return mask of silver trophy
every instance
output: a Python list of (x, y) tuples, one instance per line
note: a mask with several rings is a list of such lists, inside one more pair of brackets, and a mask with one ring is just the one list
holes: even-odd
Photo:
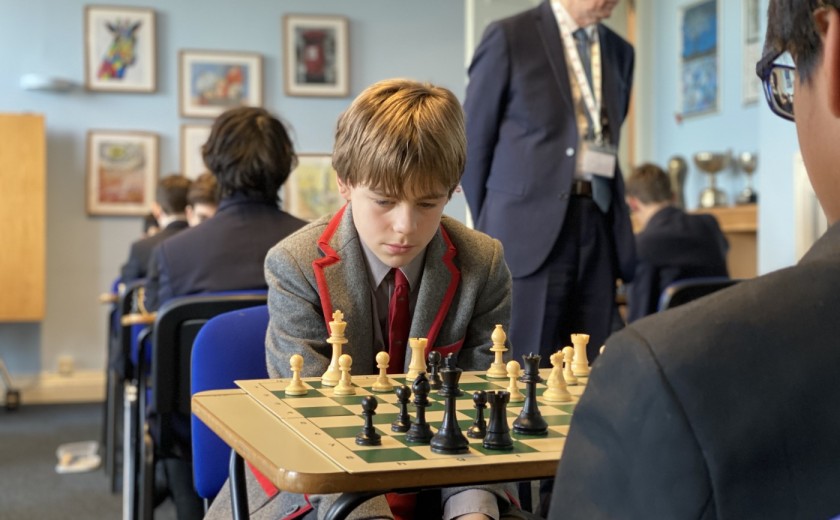
[(697, 167), (707, 175), (707, 186), (701, 191), (700, 195), (699, 206), (702, 208), (709, 208), (722, 206), (726, 206), (728, 203), (726, 194), (716, 186), (716, 178), (717, 174), (729, 166), (732, 154), (730, 150), (725, 153), (699, 152), (694, 155), (694, 161)]
[(674, 196), (674, 203), (676, 207), (685, 208), (684, 189), (684, 185), (688, 166), (686, 161), (683, 156), (675, 155), (670, 158), (668, 162), (668, 174)]
[(743, 152), (738, 157), (737, 162), (739, 169), (746, 175), (746, 185), (737, 198), (737, 204), (749, 204), (757, 202), (757, 193), (753, 187), (753, 174), (757, 167), (757, 153)]

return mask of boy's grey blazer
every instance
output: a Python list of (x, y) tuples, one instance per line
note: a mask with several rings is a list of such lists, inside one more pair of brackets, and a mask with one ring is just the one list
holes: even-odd
[[(266, 257), (265, 274), (269, 289), (268, 304), (271, 318), (266, 340), (268, 372), (273, 377), (290, 377), (289, 357), (297, 353), (304, 357), (303, 376), (321, 376), (328, 366), (332, 349), (326, 340), (329, 336), (327, 324), (334, 310), (341, 310), (347, 323), (345, 352), (353, 357), (352, 374), (375, 374), (374, 318), (371, 307), (372, 295), (364, 255), (348, 204), (332, 217), (325, 217), (304, 227), (272, 248)], [(409, 336), (429, 338), (429, 347), (443, 353), (458, 352), (458, 365), (466, 370), (487, 369), (493, 360), (490, 336), (496, 324), (508, 325), (510, 310), (510, 273), (505, 263), (501, 242), (468, 228), (451, 218), (443, 217), (440, 229), (427, 247), (424, 267)], [(307, 513), (322, 519), (337, 495), (305, 496), (283, 492), (272, 496), (269, 482), (258, 484), (251, 471), (246, 470), (251, 518), (294, 518)], [(392, 518), (383, 496), (378, 496), (356, 509), (350, 519)], [(206, 518), (230, 518), (229, 488), (226, 484)], [(511, 507), (508, 498), (516, 493), (511, 485), (482, 487), (495, 494), (502, 512)], [(444, 500), (464, 488), (442, 489)], [(411, 358), (406, 355), (406, 367)]]

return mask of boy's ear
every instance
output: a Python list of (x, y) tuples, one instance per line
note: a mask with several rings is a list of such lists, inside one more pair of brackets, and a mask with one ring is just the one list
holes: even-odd
[(816, 14), (818, 27), (824, 27), (823, 35), (823, 72), (826, 76), (826, 92), (829, 109), (834, 117), (840, 118), (840, 14), (836, 9), (826, 8)]
[(336, 180), (338, 187), (339, 193), (344, 200), (350, 202), (350, 190), (348, 185), (342, 180), (340, 176), (336, 176)]

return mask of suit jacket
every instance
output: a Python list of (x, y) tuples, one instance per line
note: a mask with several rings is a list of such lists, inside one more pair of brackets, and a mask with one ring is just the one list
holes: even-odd
[(817, 242), (799, 264), (728, 288), (705, 298), (638, 321), (612, 337), (594, 367), (589, 383), (574, 413), (554, 487), (551, 518), (787, 519), (794, 518), (830, 518), (840, 513), (840, 412), (840, 386), (837, 382), (840, 293), (840, 228), (836, 224)]
[[(321, 376), (329, 364), (333, 348), (326, 342), (333, 310), (341, 310), (347, 323), (345, 352), (353, 357), (353, 374), (377, 374), (375, 365), (374, 328), (371, 290), (363, 251), (353, 222), (350, 204), (331, 217), (325, 217), (303, 228), (272, 248), (265, 261), (265, 276), (269, 286), (270, 323), (266, 341), (268, 372), (273, 377), (291, 377), (289, 359), (294, 353), (304, 356), (303, 376)], [(496, 324), (508, 325), (510, 310), (510, 274), (504, 261), (502, 245), (498, 241), (467, 228), (455, 220), (444, 216), (439, 231), (426, 248), (424, 267), (410, 330), (410, 337), (428, 337), (428, 347), (444, 354), (458, 352), (458, 366), (467, 370), (484, 370), (493, 362), (491, 334)], [(283, 493), (266, 504), (267, 496), (249, 475), (249, 504), (253, 510), (261, 507), (260, 518), (282, 517), (310, 506), (302, 495)], [(391, 517), (384, 499), (381, 495), (357, 509), (352, 518)], [(336, 496), (309, 496), (309, 500), (322, 518)], [(222, 498), (217, 517), (229, 516), (229, 500)], [(508, 503), (499, 486), (481, 487), (494, 492), (503, 504)], [(443, 489), (444, 499), (463, 489)], [(411, 359), (406, 355), (406, 369)]]
[(675, 281), (688, 278), (714, 276), (727, 277), (728, 273), (726, 262), (728, 244), (715, 218), (711, 215), (702, 214), (690, 215), (676, 207), (668, 206), (656, 212), (636, 238), (637, 264), (633, 281), (628, 287), (628, 321), (632, 322), (657, 310), (659, 298), (666, 287)]
[[(476, 227), (501, 241), (505, 246), (506, 260), (514, 277), (523, 277), (533, 273), (545, 262), (563, 226), (575, 171), (579, 137), (567, 65), (560, 33), (550, 4), (547, 0), (535, 8), (489, 25), (474, 55), (465, 104), (468, 154), (462, 184)], [(634, 61), (633, 48), (608, 28), (598, 25), (603, 73), (602, 98), (608, 120), (610, 142), (617, 145), (621, 127), (628, 109)], [(612, 205), (608, 216), (615, 245), (617, 275), (630, 281), (634, 267), (634, 249), (632, 229), (624, 196), (624, 182), (618, 165), (612, 183)]]
[(154, 247), (167, 238), (173, 236), (183, 230), (188, 228), (188, 223), (184, 220), (177, 220), (170, 223), (167, 227), (155, 234), (136, 241), (132, 243), (128, 259), (121, 269), (121, 282), (126, 283), (146, 277), (149, 263)]
[(239, 194), (222, 200), (214, 217), (160, 244), (154, 251), (146, 286), (146, 304), (148, 309), (155, 310), (164, 302), (174, 297), (200, 293), (267, 288), (262, 267), (269, 248), (306, 223), (280, 210), (275, 204), (252, 199)]

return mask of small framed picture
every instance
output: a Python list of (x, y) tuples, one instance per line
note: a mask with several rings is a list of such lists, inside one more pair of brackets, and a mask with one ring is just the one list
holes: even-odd
[(185, 124), (181, 126), (180, 138), (181, 140), (181, 174), (191, 179), (195, 179), (208, 170), (203, 161), (202, 147), (209, 137), (212, 127), (211, 125), (201, 125)]
[(716, 112), (719, 111), (721, 75), (719, 45), (719, 13), (718, 0), (700, 0), (682, 7), (680, 11), (681, 40), (682, 44), (679, 83), (680, 113), (682, 117), (686, 117)]
[(185, 117), (198, 117), (215, 118), (227, 109), (242, 106), (261, 106), (263, 101), (263, 92), (262, 57), (259, 53), (185, 50), (179, 53), (179, 94), (180, 114)]
[(128, 92), (154, 92), (156, 87), (155, 13), (153, 9), (125, 7), (95, 6), (85, 6), (85, 85), (88, 90), (97, 91)]
[(124, 131), (90, 130), (87, 135), (87, 173), (86, 206), (88, 215), (131, 216), (142, 216), (152, 210), (159, 168), (159, 138), (157, 134), (137, 131)]
[(292, 171), (284, 186), (282, 200), (284, 209), (291, 214), (299, 218), (311, 221), (325, 215), (334, 213), (344, 204), (344, 200), (339, 193), (335, 171), (332, 167), (331, 154), (298, 154), (298, 166)]
[(338, 16), (300, 15), (285, 15), (284, 20), (284, 47), (283, 51), (284, 61), (285, 93), (290, 96), (345, 97), (349, 95), (349, 69), (348, 22), (346, 18)]

